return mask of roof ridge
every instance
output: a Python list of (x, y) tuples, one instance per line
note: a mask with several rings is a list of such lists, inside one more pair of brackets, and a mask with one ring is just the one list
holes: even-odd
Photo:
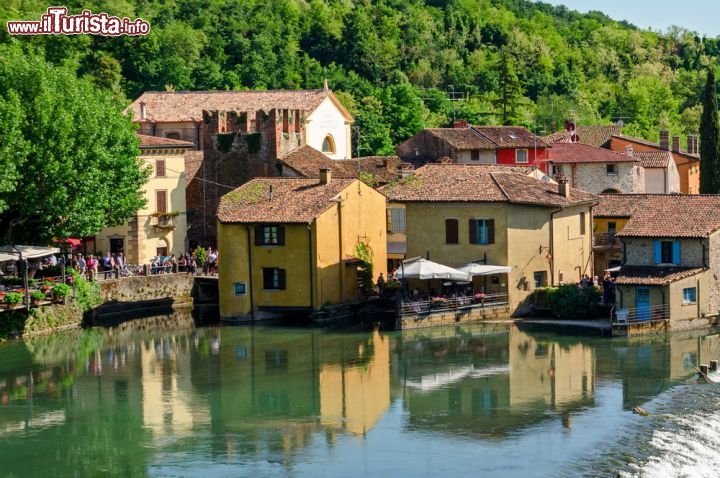
[[(509, 196), (505, 190), (500, 184), (496, 177), (494, 172), (489, 173), (493, 181), (499, 189), (500, 191), (506, 199), (507, 201), (512, 202), (512, 201)], [(507, 173), (502, 173), (505, 174)]]
[(500, 145), (478, 130), (478, 126), (474, 125), (469, 129), (471, 129), (477, 134), (492, 144), (499, 148), (501, 146)]
[(298, 89), (294, 90), (278, 89), (272, 90), (190, 90), (168, 91), (147, 90), (142, 92), (140, 96), (148, 93), (161, 94), (205, 94), (228, 93), (264, 93), (289, 92), (296, 93), (300, 92), (311, 93), (316, 93), (329, 92), (333, 90), (313, 89)]

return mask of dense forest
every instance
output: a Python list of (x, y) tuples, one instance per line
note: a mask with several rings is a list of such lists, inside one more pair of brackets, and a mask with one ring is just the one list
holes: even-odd
[[(321, 88), (324, 78), (356, 117), (356, 154), (390, 153), (394, 145), (424, 127), (451, 125), (453, 118), (464, 118), (475, 124), (522, 124), (542, 135), (554, 131), (565, 118), (576, 118), (580, 125), (624, 121), (624, 132), (655, 140), (660, 127), (682, 135), (698, 132), (705, 67), (715, 64), (720, 56), (720, 42), (677, 27), (662, 33), (639, 29), (596, 12), (583, 14), (561, 7), (521, 0), (111, 0), (70, 1), (62, 2), (75, 14), (84, 8), (130, 18), (142, 17), (153, 25), (148, 37), (53, 36), (10, 38), (5, 30), (0, 35), (0, 43), (19, 43), (28, 55), (40, 55), (52, 64), (63, 64), (128, 102), (146, 90), (241, 89), (292, 89)], [(4, 0), (0, 6), (0, 18), (37, 20), (49, 4), (42, 0)]]

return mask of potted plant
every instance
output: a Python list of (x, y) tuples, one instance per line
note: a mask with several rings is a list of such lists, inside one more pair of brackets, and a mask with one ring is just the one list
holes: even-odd
[(31, 304), (38, 307), (45, 298), (45, 294), (41, 291), (34, 291), (30, 294)]
[(21, 304), (23, 300), (23, 295), (19, 292), (10, 292), (5, 295), (4, 300), (5, 304), (7, 304), (9, 308), (14, 308)]
[(69, 293), (70, 289), (70, 286), (66, 284), (56, 284), (52, 289), (52, 296), (55, 301), (59, 302), (63, 302)]
[(53, 284), (51, 281), (47, 280), (45, 281), (44, 281), (40, 287), (40, 291), (47, 296), (48, 292), (52, 289)]

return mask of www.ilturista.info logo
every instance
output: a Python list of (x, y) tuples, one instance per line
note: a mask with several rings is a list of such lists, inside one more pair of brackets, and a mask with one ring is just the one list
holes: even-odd
[(79, 15), (68, 15), (67, 7), (48, 7), (46, 14), (42, 15), (40, 21), (7, 21), (7, 30), (10, 35), (70, 35), (87, 34), (105, 36), (115, 36), (128, 35), (132, 36), (147, 35), (150, 31), (150, 24), (141, 18), (133, 20), (111, 16), (106, 13), (93, 14), (90, 10), (85, 10)]

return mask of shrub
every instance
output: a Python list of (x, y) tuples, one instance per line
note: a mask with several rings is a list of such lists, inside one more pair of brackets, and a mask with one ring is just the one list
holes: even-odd
[(597, 316), (599, 310), (598, 306), (600, 299), (599, 291), (594, 287), (589, 287), (581, 288), (574, 284), (567, 284), (554, 288), (546, 289), (548, 307), (555, 316), (562, 319), (577, 319), (592, 318)]
[(52, 292), (52, 296), (57, 300), (61, 300), (65, 298), (69, 293), (71, 287), (66, 284), (58, 284), (53, 287)]
[(362, 261), (358, 269), (358, 278), (361, 290), (365, 295), (369, 295), (374, 291), (373, 270), (373, 266), (372, 261), (373, 257), (373, 253), (368, 244), (359, 241), (356, 245), (355, 250), (357, 257)]
[(87, 282), (76, 270), (68, 269), (69, 274), (73, 277), (72, 281), (76, 291), (76, 298), (83, 312), (85, 312), (101, 304), (102, 302), (102, 297), (99, 284), (96, 282)]
[(201, 269), (204, 265), (206, 260), (206, 250), (203, 248), (199, 247), (195, 249), (194, 254), (196, 259), (197, 267)]
[(21, 293), (17, 292), (10, 292), (5, 295), (5, 299), (4, 300), (6, 304), (11, 305), (15, 305), (20, 304), (23, 300), (23, 296)]

